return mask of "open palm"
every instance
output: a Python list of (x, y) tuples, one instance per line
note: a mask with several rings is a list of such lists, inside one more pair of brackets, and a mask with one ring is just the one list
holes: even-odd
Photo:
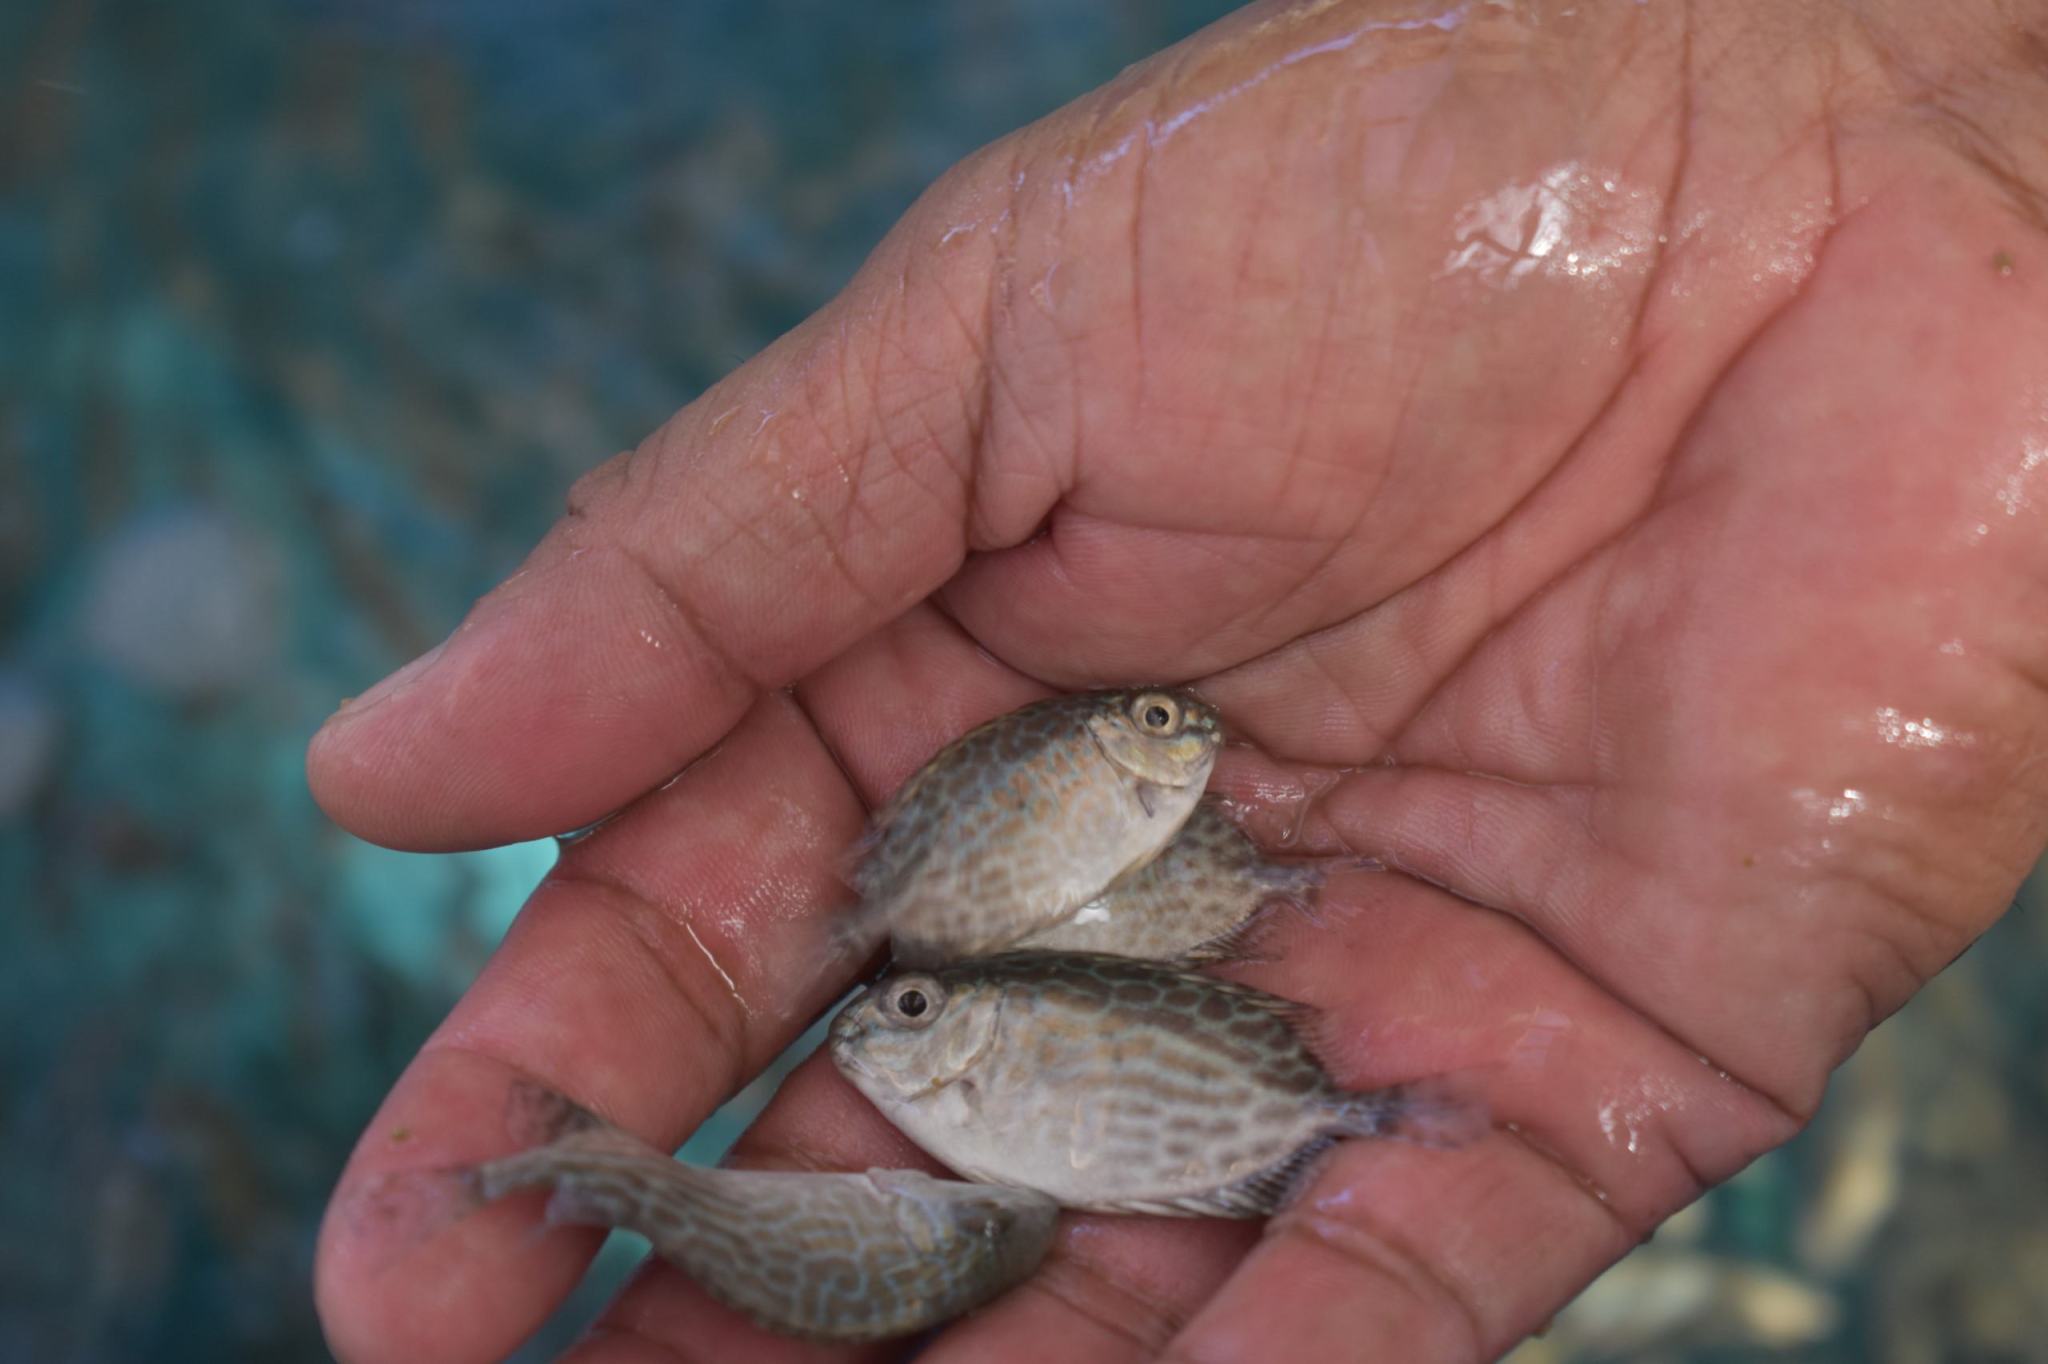
[[(2048, 778), (2048, 233), (2000, 130), (2041, 115), (1976, 35), (1927, 37), (1910, 65), (1830, 6), (1470, 7), (1439, 16), (1345, 3), (1249, 10), (969, 161), (926, 196), (837, 301), (575, 490), (569, 516), (439, 652), (341, 712), (312, 748), (315, 791), (342, 824), (391, 845), (439, 850), (539, 836), (630, 808), (562, 858), (477, 984), (397, 1086), (345, 1174), (323, 1237), (318, 1292), (330, 1340), (351, 1361), (498, 1358), (568, 1292), (596, 1237), (530, 1234), (537, 1203), (498, 1205), (411, 1247), (351, 1210), (379, 1174), (501, 1153), (506, 1083), (527, 1076), (673, 1146), (843, 986), (804, 969), (863, 813), (954, 733), (1055, 686), (1187, 679), (1282, 768), (1336, 770), (1308, 835), (1384, 858), (1389, 874), (1342, 878), (1321, 925), (1281, 922), (1251, 980), (1329, 1011), (1332, 1069), (1355, 1087), (1482, 1066), (1499, 1130), (1462, 1152), (1352, 1142), (1270, 1226), (1078, 1217), (1039, 1277), (929, 1346), (928, 1359), (1479, 1360), (1503, 1351), (1673, 1211), (1795, 1131), (1856, 1042), (1994, 919), (2042, 845)], [(888, 1357), (765, 1338), (660, 1265), (642, 1272), (578, 1360)], [(753, 1163), (853, 1169), (923, 1160), (820, 1061), (800, 1070), (734, 1156)], [(1286, 787), (1268, 768), (1238, 770), (1241, 787)]]

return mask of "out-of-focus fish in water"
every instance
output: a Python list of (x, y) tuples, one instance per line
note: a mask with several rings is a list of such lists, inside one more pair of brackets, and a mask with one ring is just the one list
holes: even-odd
[(1071, 1207), (1095, 1210), (1239, 1217), (1267, 1216), (1285, 1202), (1323, 1151), (1344, 1136), (1394, 1136), (1449, 1147), (1483, 1133), (1486, 1117), (1466, 1077), (1439, 1077), (1367, 1093), (1344, 1092), (1330, 1079), (1305, 1037), (1313, 1012), (1263, 992), (1170, 965), (1104, 955), (1022, 952), (886, 977), (855, 998), (833, 1021), (829, 1045), (836, 1065), (895, 1125), (942, 1162), (970, 1178), (1035, 1190)]
[(1032, 1273), (1052, 1245), (1057, 1209), (1052, 1200), (1026, 1191), (940, 1180), (914, 1170), (878, 1170), (842, 1174), (723, 1170), (689, 1166), (554, 1095), (556, 1134), (546, 1144), (474, 1166), (393, 1176), (382, 1195), (386, 1207), (395, 1206), (407, 1180), (439, 1184), (443, 1222), (521, 1188), (548, 1188), (547, 1224), (621, 1228), (645, 1236), (656, 1254), (686, 1272), (715, 1298), (774, 1332), (824, 1341), (861, 1342), (906, 1335), (940, 1324), (983, 1304)]
[(1154, 858), (1183, 826), (1201, 798), (1222, 738), (1216, 714), (1188, 692), (1162, 689), (1076, 693), (1035, 703), (984, 724), (949, 745), (909, 779), (876, 819), (847, 878), (861, 898), (847, 935), (863, 946), (888, 933), (899, 963), (926, 965), (996, 952), (1067, 918), (1120, 877)]
[(1216, 801), (1200, 803), (1173, 841), (1156, 859), (1125, 875), (1065, 920), (1028, 935), (1016, 944), (1018, 949), (1093, 952), (1158, 960), (1213, 961), (1238, 954), (1259, 910), (1278, 901), (1309, 911), (1331, 872), (1379, 866), (1368, 858), (1277, 859), (1268, 857)]

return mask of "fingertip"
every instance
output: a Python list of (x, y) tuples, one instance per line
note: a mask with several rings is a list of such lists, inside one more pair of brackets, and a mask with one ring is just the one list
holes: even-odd
[(372, 842), (413, 851), (449, 851), (548, 836), (592, 823), (659, 785), (725, 734), (751, 704), (756, 690), (706, 647), (664, 594), (614, 546), (573, 547), (560, 537), (539, 549), (527, 567), (484, 599), (444, 643), (337, 710), (308, 743), (308, 779), (316, 800), (337, 824)]
[(513, 1142), (504, 1120), (507, 1074), (502, 1067), (459, 1055), (417, 1061), (365, 1132), (326, 1209), (315, 1246), (314, 1304), (331, 1350), (343, 1364), (405, 1364), (426, 1359), (452, 1364), (500, 1359), (520, 1342), (573, 1287), (602, 1242), (602, 1233), (579, 1227), (548, 1228), (541, 1219), (546, 1193), (532, 1190), (480, 1205), (461, 1188), (458, 1171), (506, 1152)]

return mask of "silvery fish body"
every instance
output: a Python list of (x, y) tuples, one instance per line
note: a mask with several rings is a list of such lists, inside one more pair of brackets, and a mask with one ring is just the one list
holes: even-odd
[(1485, 1120), (1450, 1084), (1426, 1081), (1370, 1093), (1344, 1093), (1331, 1081), (1302, 1035), (1309, 1011), (1275, 996), (1170, 965), (1105, 955), (1027, 952), (965, 962), (935, 972), (897, 972), (869, 987), (834, 1019), (829, 1046), (836, 1065), (893, 1123), (938, 1159), (969, 1178), (1038, 1191), (1070, 1207), (1106, 1211), (1245, 1217), (1268, 1215), (1285, 1201), (1315, 1157), (1341, 1136), (1392, 1135), (1451, 1146), (1477, 1134)]
[(775, 1332), (821, 1340), (870, 1341), (918, 1332), (969, 1311), (1031, 1274), (1051, 1247), (1057, 1210), (1053, 1201), (1024, 1191), (938, 1180), (914, 1170), (835, 1174), (718, 1170), (687, 1166), (623, 1131), (593, 1120), (544, 1146), (473, 1167), (461, 1176), (476, 1199), (486, 1201), (525, 1187), (550, 1187), (549, 1223), (624, 1228), (647, 1237), (656, 1254), (688, 1273), (714, 1297)]
[(1285, 861), (1268, 858), (1215, 801), (1201, 802), (1175, 838), (1157, 858), (1124, 876), (1065, 920), (1030, 934), (1015, 945), (1020, 949), (1093, 952), (1161, 960), (1202, 961), (1229, 956), (1259, 909), (1278, 899), (1307, 907), (1322, 887), (1333, 864), (1330, 859)]
[(868, 940), (886, 929), (899, 962), (924, 965), (995, 952), (1071, 915), (1121, 876), (1157, 856), (1197, 807), (1222, 737), (1215, 714), (1191, 695), (1171, 689), (1083, 693), (1044, 700), (991, 721), (950, 744), (908, 780), (876, 820), (849, 880), (862, 899), (854, 924)]

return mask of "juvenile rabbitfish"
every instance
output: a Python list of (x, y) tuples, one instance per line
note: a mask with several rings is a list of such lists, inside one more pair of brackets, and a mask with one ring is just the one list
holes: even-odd
[(1057, 1210), (1053, 1201), (1026, 1191), (937, 1180), (919, 1171), (885, 1170), (838, 1174), (723, 1170), (691, 1167), (563, 1100), (562, 1134), (545, 1145), (466, 1169), (441, 1173), (456, 1180), (470, 1207), (528, 1187), (549, 1187), (548, 1223), (624, 1228), (648, 1238), (656, 1254), (685, 1271), (714, 1297), (774, 1332), (814, 1339), (845, 1342), (877, 1340), (921, 1331), (967, 1312), (1030, 1275), (1051, 1247)]
[(1302, 1005), (1171, 965), (1106, 955), (1019, 952), (923, 972), (897, 972), (869, 987), (834, 1019), (829, 1043), (835, 1064), (893, 1123), (934, 1157), (969, 1178), (1034, 1190), (1070, 1207), (1101, 1211), (1245, 1217), (1268, 1215), (1286, 1201), (1316, 1158), (1341, 1137), (1398, 1136), (1434, 1145), (1457, 1145), (1484, 1130), (1484, 1113), (1456, 1082), (1441, 1078), (1364, 1093), (1344, 1092), (1330, 1079), (1302, 1035), (1312, 1016)]
[(849, 880), (861, 897), (855, 936), (890, 935), (898, 962), (921, 965), (993, 953), (1072, 915), (1121, 876), (1158, 855), (1200, 801), (1221, 740), (1216, 713), (1185, 691), (1158, 689), (1074, 694), (1042, 701), (993, 720), (954, 741), (909, 779), (878, 816)]
[(1259, 909), (1278, 900), (1309, 909), (1331, 871), (1371, 864), (1367, 859), (1280, 860), (1267, 857), (1216, 801), (1203, 801), (1160, 856), (1123, 877), (1062, 922), (1033, 933), (1016, 944), (1019, 949), (1095, 952), (1157, 960), (1206, 961), (1232, 956)]

